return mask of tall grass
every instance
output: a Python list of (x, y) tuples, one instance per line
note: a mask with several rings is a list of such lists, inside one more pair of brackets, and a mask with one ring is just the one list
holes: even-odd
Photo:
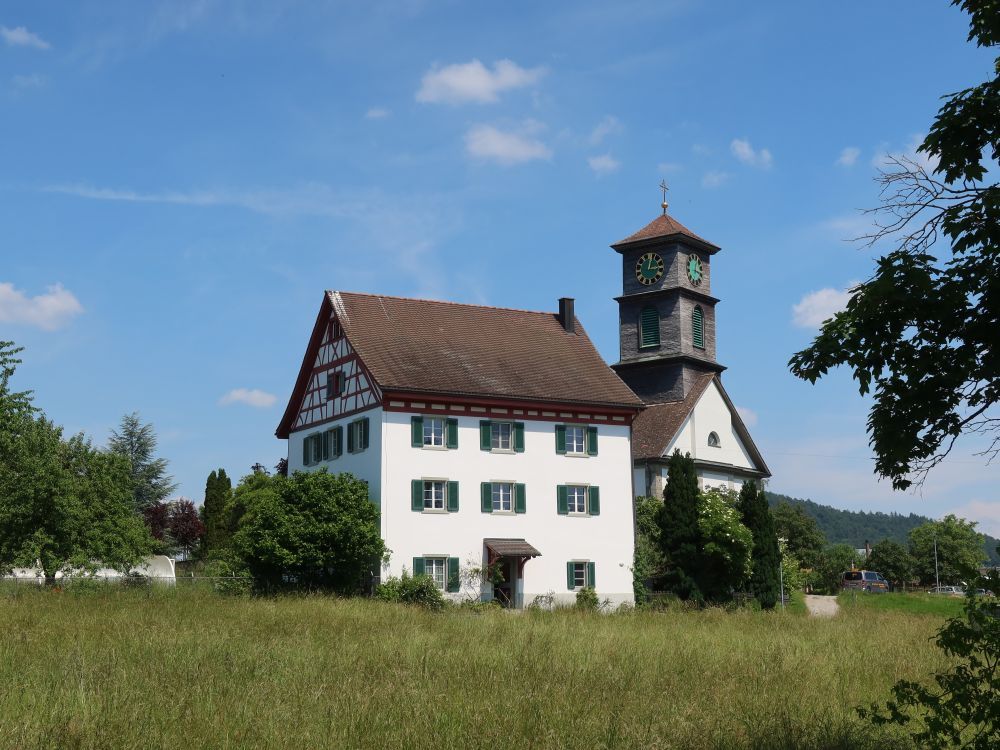
[(854, 716), (853, 706), (884, 697), (896, 678), (920, 678), (944, 664), (928, 640), (939, 623), (901, 613), (859, 610), (846, 617), (819, 620), (778, 613), (708, 611), (596, 615), (566, 611), (551, 613), (431, 613), (372, 601), (306, 597), (236, 600), (197, 590), (106, 590), (81, 594), (20, 589), (16, 596), (0, 596), (0, 746), (22, 748), (479, 748), (819, 748), (908, 746), (898, 738), (877, 734)]
[(948, 618), (961, 615), (964, 605), (964, 597), (957, 597), (919, 592), (910, 593), (896, 592), (881, 594), (871, 594), (863, 592), (852, 592), (846, 591), (839, 594), (837, 603), (849, 613), (857, 608), (884, 611), (893, 611), (939, 618)]

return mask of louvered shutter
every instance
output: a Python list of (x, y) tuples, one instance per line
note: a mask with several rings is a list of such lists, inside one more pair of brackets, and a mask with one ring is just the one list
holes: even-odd
[(423, 418), (420, 416), (413, 416), (411, 419), (411, 443), (412, 447), (423, 447)]
[(588, 562), (587, 565), (586, 579), (587, 586), (592, 588), (596, 588), (596, 564), (593, 562)]
[(559, 485), (557, 488), (557, 513), (561, 515), (568, 515), (568, 493), (567, 486), (563, 485)]
[(567, 588), (572, 591), (575, 588), (574, 583), (574, 562), (567, 562), (566, 566), (567, 568)]
[(459, 558), (450, 556), (447, 560), (447, 592), (454, 593), (460, 591), (459, 564)]
[(303, 465), (308, 466), (311, 462), (311, 450), (310, 441), (308, 437), (303, 439)]
[(693, 345), (698, 348), (704, 348), (704, 318), (701, 306), (695, 306), (692, 315), (692, 335)]
[(598, 455), (598, 428), (595, 426), (588, 426), (586, 432), (586, 437), (587, 443), (586, 447), (588, 455), (594, 456)]
[(656, 307), (650, 306), (641, 309), (639, 325), (640, 330), (639, 341), (640, 348), (652, 347), (659, 346), (660, 342), (659, 317), (659, 313)]
[(480, 446), (481, 450), (487, 451), (491, 450), (491, 422), (488, 420), (480, 420)]
[(414, 511), (422, 512), (424, 508), (423, 489), (423, 480), (415, 479), (411, 481), (411, 509)]
[(492, 499), (492, 484), (489, 482), (481, 482), (481, 510), (485, 513), (492, 513), (493, 508)]
[(519, 453), (524, 452), (525, 448), (524, 441), (524, 423), (516, 422), (518, 423), (514, 423), (514, 450)]
[(356, 434), (357, 430), (356, 427), (357, 423), (351, 423), (347, 425), (347, 447), (348, 453), (354, 453), (356, 450)]
[(566, 425), (556, 425), (555, 430), (556, 450), (557, 454), (566, 454)]
[(515, 500), (514, 509), (516, 514), (522, 514), (526, 513), (526, 488), (524, 483), (517, 483), (515, 486)]
[(450, 449), (458, 449), (458, 420), (453, 418), (447, 420), (446, 427), (447, 432), (446, 447)]
[(413, 557), (413, 577), (419, 576), (425, 574), (425, 560), (421, 557)]
[(459, 508), (459, 483), (456, 481), (449, 481), (447, 484), (447, 509), (449, 513), (458, 512)]
[(588, 489), (589, 496), (588, 501), (588, 511), (589, 515), (594, 516), (600, 515), (600, 492), (598, 486), (590, 486)]

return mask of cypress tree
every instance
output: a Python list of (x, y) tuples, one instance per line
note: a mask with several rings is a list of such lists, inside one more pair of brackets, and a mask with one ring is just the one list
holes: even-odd
[(660, 538), (667, 569), (664, 580), (665, 588), (683, 599), (703, 600), (703, 596), (696, 582), (701, 548), (698, 520), (699, 489), (694, 462), (690, 454), (682, 455), (678, 449), (669, 459), (667, 484), (664, 490), (664, 504), (659, 513)]
[(764, 491), (754, 482), (745, 482), (740, 492), (740, 507), (743, 523), (753, 534), (752, 567), (750, 582), (750, 590), (763, 609), (774, 609), (781, 594), (780, 589), (779, 570), (781, 559), (776, 530)]
[(218, 472), (212, 471), (207, 479), (202, 514), (205, 531), (201, 546), (203, 553), (208, 554), (216, 551), (227, 543), (229, 534), (226, 513), (232, 492), (231, 483), (224, 469), (219, 468)]

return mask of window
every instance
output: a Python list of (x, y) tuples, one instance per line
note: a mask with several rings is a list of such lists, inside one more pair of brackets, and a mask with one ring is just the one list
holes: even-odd
[(364, 418), (348, 424), (348, 453), (355, 453), (363, 451), (369, 447), (369, 418)]
[(445, 443), (445, 420), (441, 418), (423, 418), (423, 445), (431, 447), (444, 447)]
[(338, 396), (342, 395), (344, 388), (344, 373), (338, 372), (327, 373), (326, 394), (326, 399), (330, 400)]
[(558, 515), (596, 516), (600, 515), (600, 491), (598, 486), (576, 485), (558, 485), (557, 490), (557, 511)]
[(315, 434), (310, 437), (312, 448), (311, 463), (315, 464), (320, 462), (323, 458), (322, 451), (322, 438), (321, 434)]
[(508, 422), (491, 422), (491, 450), (512, 450), (512, 424)]
[(652, 306), (647, 306), (642, 309), (639, 318), (639, 349), (658, 347), (660, 344), (659, 313), (656, 307)]
[(583, 486), (567, 486), (567, 508), (569, 514), (584, 514), (587, 512), (586, 501), (587, 488)]
[(585, 454), (585, 445), (586, 431), (584, 427), (580, 426), (566, 426), (566, 454)]
[(692, 338), (694, 347), (705, 349), (704, 338), (704, 318), (703, 311), (700, 305), (695, 305), (692, 315)]
[(423, 481), (423, 506), (425, 510), (445, 510), (445, 491), (446, 483), (443, 481)]
[(446, 585), (447, 575), (446, 576), (447, 558), (424, 558), (424, 571), (433, 581), (436, 587), (442, 591), (446, 591)]
[(493, 512), (511, 512), (513, 509), (513, 484), (506, 482), (497, 482), (492, 484), (491, 492), (492, 500)]
[(586, 587), (596, 587), (595, 563), (591, 561), (571, 561), (567, 563), (567, 586), (569, 590), (574, 590)]
[(708, 437), (708, 446), (710, 447), (721, 448), (721, 442), (719, 436), (716, 432), (712, 431)]

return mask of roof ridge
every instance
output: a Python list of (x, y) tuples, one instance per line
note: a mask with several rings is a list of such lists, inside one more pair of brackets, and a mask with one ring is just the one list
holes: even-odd
[(472, 308), (553, 316), (558, 315), (557, 311), (534, 310), (469, 303), (413, 297), (407, 297), (395, 295), (327, 289), (325, 291), (327, 295), (336, 294), (343, 294), (375, 298), (380, 298), (463, 307), (474, 307)]

